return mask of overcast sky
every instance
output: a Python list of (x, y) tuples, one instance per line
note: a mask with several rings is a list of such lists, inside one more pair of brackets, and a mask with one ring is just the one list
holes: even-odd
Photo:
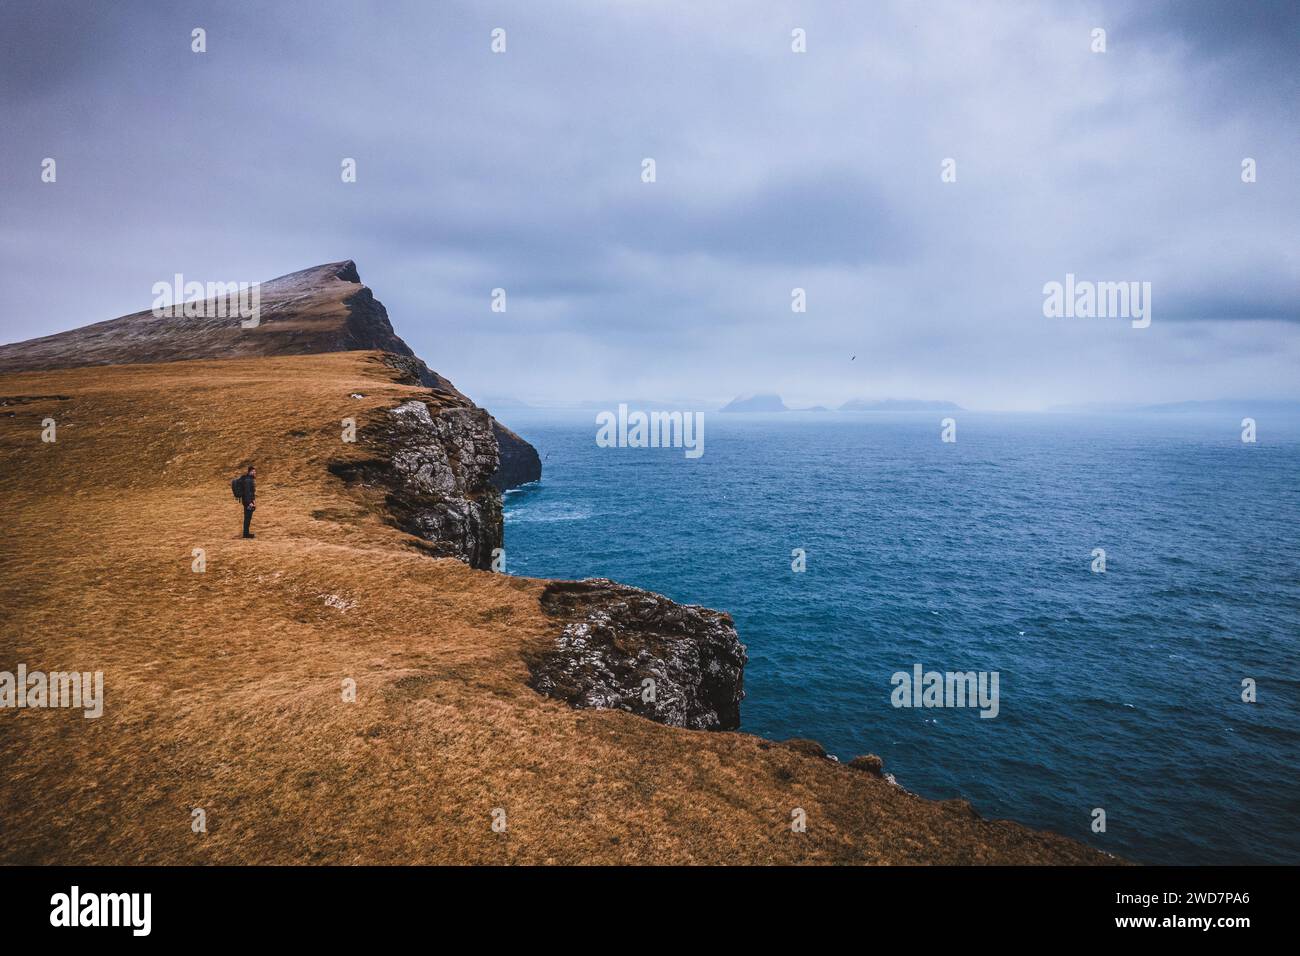
[[(706, 2), (118, 3), (5, 0), (0, 38), (0, 339), (13, 342), (149, 307), (157, 280), (259, 281), (322, 262), (353, 258), (401, 334), (427, 362), (475, 398), (725, 400), (739, 393), (777, 391), (792, 403), (836, 403), (852, 397), (948, 399), (974, 408), (1026, 408), (1085, 401), (1168, 401), (1230, 397), (1300, 398), (1300, 53), (1300, 3), (1254, 3)], [(1043, 285), (1066, 277), (1152, 283), (1152, 325), (1139, 330), (1123, 319), (1044, 318)], [(207, 53), (191, 53), (192, 28), (207, 30)], [(357, 159), (357, 183), (341, 182), (342, 158)], [(57, 159), (57, 183), (41, 183), (43, 158)], [(806, 289), (807, 313), (791, 312), (792, 288)], [(489, 309), (495, 287), (507, 290), (507, 312)], [(1093, 28), (1106, 29), (1106, 53), (1091, 52)], [(806, 30), (807, 53), (791, 52), (793, 29)], [(1257, 161), (1257, 182), (1242, 183), (1243, 158)], [(943, 159), (956, 160), (957, 182), (941, 182)], [(495, 27), (506, 30), (506, 53), (489, 49)], [(657, 182), (641, 182), (645, 157), (655, 159)]]

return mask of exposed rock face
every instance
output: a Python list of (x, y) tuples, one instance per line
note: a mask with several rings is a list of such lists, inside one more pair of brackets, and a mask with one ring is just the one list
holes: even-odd
[(363, 461), (334, 464), (330, 470), (349, 482), (362, 481), (385, 488), (387, 510), (398, 527), (427, 541), (432, 554), (460, 559), (478, 569), (490, 568), (493, 549), (503, 547), (501, 495), (489, 482), (498, 465), (498, 451), (489, 414), (471, 404), (442, 405), (436, 395), (430, 401), (410, 400), (388, 411), (386, 419), (362, 430), (373, 456)]
[(493, 549), (502, 547), (503, 538), (500, 496), (488, 483), (498, 466), (498, 450), (492, 432), (490, 415), (478, 408), (445, 408), (432, 415), (426, 402), (409, 401), (390, 411), (394, 423), (389, 434), (396, 445), (391, 464), (401, 484), (389, 495), (404, 504), (405, 523), (412, 532), (477, 568), (490, 568)]
[[(448, 380), (430, 369), (395, 332), (384, 307), (361, 281), (354, 261), (348, 260), (309, 268), (259, 284), (259, 313), (257, 326), (245, 329), (233, 312), (234, 300), (221, 303), (229, 314), (215, 315), (216, 300), (204, 304), (203, 315), (156, 317), (152, 311), (144, 311), (57, 334), (0, 347), (0, 372), (42, 370), (99, 365), (116, 365), (377, 349), (408, 360), (407, 367), (417, 382), (437, 391), (449, 393), (472, 405)], [(541, 466), (535, 449), (513, 432), (493, 420), (493, 430), (501, 447), (501, 471), (491, 481), (501, 491), (540, 478)]]
[(500, 451), (500, 459), (498, 469), (492, 477), (492, 485), (501, 491), (505, 491), (541, 479), (541, 462), (539, 454), (533, 446), (493, 418), (492, 426)]
[[(553, 645), (529, 660), (533, 688), (577, 707), (622, 709), (673, 726), (711, 730), (730, 730), (739, 727), (739, 705), (743, 695), (743, 668), (747, 658), (730, 615), (701, 607), (676, 604), (663, 596), (603, 579), (551, 583), (542, 596), (542, 608), (560, 626)], [(654, 681), (652, 699), (646, 700), (646, 679)]]

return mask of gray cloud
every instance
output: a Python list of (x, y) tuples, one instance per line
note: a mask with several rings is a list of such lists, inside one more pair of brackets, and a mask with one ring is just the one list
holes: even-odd
[[(0, 272), (8, 292), (0, 336), (12, 341), (140, 309), (160, 276), (262, 279), (320, 262), (353, 257), (411, 345), (466, 391), (556, 399), (651, 395), (725, 398), (737, 392), (778, 389), (797, 402), (905, 395), (1008, 408), (1097, 399), (1152, 401), (1243, 395), (1296, 397), (1299, 188), (1294, 4), (1098, 3), (1082, 7), (902, 1), (875, 5), (630, 3), (606, 6), (576, 3), (178, 4), (11, 3), (0, 63), (0, 102), (8, 132), (0, 143)], [(1062, 322), (1042, 317), (1042, 285), (1072, 272), (1088, 279), (1152, 281), (1156, 319), (1147, 331), (1109, 320)], [(508, 29), (509, 53), (492, 56), (487, 37), (494, 26)], [(490, 313), (487, 296), (498, 285), (509, 290), (509, 313)], [(39, 183), (42, 157), (58, 158), (58, 184)], [(1088, 52), (1092, 27), (1108, 29), (1108, 53)], [(790, 313), (792, 287), (808, 289), (809, 313)], [(189, 52), (192, 27), (208, 30), (208, 54)], [(339, 182), (342, 157), (358, 159), (358, 183)], [(792, 27), (807, 29), (809, 53), (789, 52)], [(1258, 160), (1259, 182), (1240, 182), (1244, 156)], [(956, 158), (958, 182), (940, 183), (939, 162)], [(656, 158), (658, 182), (640, 182), (640, 161)]]

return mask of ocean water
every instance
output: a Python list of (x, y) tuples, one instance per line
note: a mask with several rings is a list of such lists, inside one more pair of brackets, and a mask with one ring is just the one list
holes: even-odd
[[(690, 461), (680, 449), (598, 448), (594, 412), (528, 410), (504, 416), (544, 457), (544, 479), (506, 497), (507, 571), (560, 578), (605, 576), (731, 613), (749, 652), (741, 730), (773, 738), (813, 737), (841, 759), (876, 752), (901, 786), (931, 798), (968, 798), (982, 814), (1054, 830), (1143, 863), (1300, 863), (1300, 422), (1260, 419), (1257, 445), (1240, 441), (1239, 416), (1125, 416), (958, 414), (958, 442), (941, 443), (937, 414), (706, 415), (704, 455)], [(970, 708), (895, 708), (890, 676), (918, 664), (929, 670), (998, 672), (1000, 713), (990, 720)], [(1244, 678), (1257, 681), (1257, 703), (1241, 701)], [(1092, 833), (1093, 808), (1106, 810), (1106, 833)], [(1091, 571), (1095, 547), (1106, 550), (1106, 573)], [(795, 548), (805, 549), (807, 571), (791, 571)]]

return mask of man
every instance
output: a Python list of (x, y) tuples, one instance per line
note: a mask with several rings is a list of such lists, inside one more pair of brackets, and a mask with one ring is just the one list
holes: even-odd
[(255, 538), (254, 534), (250, 533), (250, 525), (255, 507), (255, 467), (250, 465), (245, 476), (240, 479), (240, 500), (243, 506), (243, 538)]

